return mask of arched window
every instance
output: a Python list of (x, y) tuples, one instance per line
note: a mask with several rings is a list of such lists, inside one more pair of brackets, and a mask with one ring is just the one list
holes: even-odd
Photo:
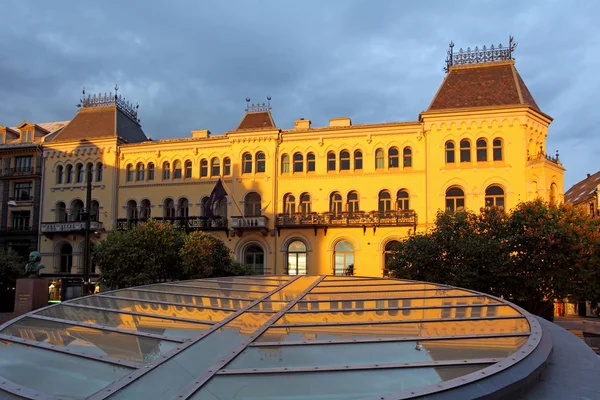
[(173, 199), (169, 198), (168, 198), (164, 200), (163, 206), (164, 208), (163, 213), (163, 217), (166, 218), (174, 218), (175, 216), (175, 205)]
[(287, 259), (288, 275), (305, 275), (307, 272), (307, 249), (305, 244), (299, 240), (295, 240), (288, 245), (287, 252)]
[(405, 147), (403, 150), (403, 167), (407, 168), (408, 167), (412, 167), (412, 149), (409, 147)]
[(261, 216), (261, 196), (255, 192), (251, 192), (246, 195), (245, 202), (244, 214), (248, 217), (257, 216)]
[(398, 210), (409, 210), (409, 195), (407, 191), (402, 189), (397, 192), (397, 199), (396, 201)]
[(99, 162), (99, 163), (96, 164), (96, 181), (98, 182), (102, 181), (103, 177), (103, 164)]
[(93, 162), (92, 164), (91, 162), (86, 164), (85, 179), (86, 183), (88, 180), (93, 180)]
[(214, 215), (217, 217), (227, 218), (227, 198), (225, 197), (216, 201), (215, 206)]
[(455, 161), (455, 145), (453, 141), (449, 141), (445, 143), (445, 162), (448, 163), (454, 163)]
[(363, 155), (361, 150), (355, 150), (354, 153), (354, 170), (362, 170), (363, 166)]
[(503, 159), (503, 143), (502, 139), (498, 138), (493, 139), (493, 160), (496, 161), (502, 161)]
[(181, 161), (177, 160), (174, 162), (173, 171), (173, 175), (174, 179), (181, 179), (182, 177), (182, 165)]
[(188, 217), (189, 213), (189, 204), (188, 199), (184, 197), (185, 198), (181, 198), (178, 200), (177, 215), (179, 217), (184, 218)]
[(504, 190), (499, 186), (495, 185), (491, 185), (486, 189), (485, 194), (485, 207), (499, 207), (504, 208), (505, 202)]
[(252, 173), (252, 163), (253, 165), (252, 159), (252, 155), (249, 153), (245, 153), (243, 156), (243, 173)]
[(264, 153), (259, 151), (256, 155), (256, 173), (264, 173), (266, 170), (266, 158)]
[(350, 242), (346, 241), (341, 241), (336, 244), (334, 254), (334, 275), (354, 275), (354, 250), (353, 246)]
[(184, 177), (187, 178), (191, 178), (192, 176), (192, 171), (193, 165), (191, 160), (186, 160), (184, 166), (185, 170)]
[(226, 176), (230, 176), (231, 174), (231, 162), (230, 158), (226, 157), (224, 160), (223, 164), (223, 170), (224, 168), (223, 175)]
[(148, 166), (148, 172), (147, 177), (148, 181), (150, 181), (154, 180), (154, 176), (155, 168), (154, 163), (149, 163)]
[(171, 177), (170, 163), (168, 162), (164, 162), (163, 165), (163, 180), (169, 180)]
[(315, 154), (313, 153), (308, 153), (307, 156), (307, 172), (314, 172), (316, 168)]
[(251, 245), (246, 248), (244, 252), (244, 256), (245, 264), (251, 267), (255, 275), (260, 275), (264, 274), (264, 251), (260, 246), (256, 245)]
[(329, 152), (327, 155), (327, 171), (335, 171), (336, 169), (336, 156), (334, 152)]
[(460, 159), (461, 163), (464, 162), (470, 162), (471, 160), (471, 145), (470, 141), (465, 139), (460, 142)]
[(82, 214), (84, 210), (84, 205), (82, 201), (77, 199), (78, 200), (74, 200), (71, 204), (71, 221), (81, 221), (82, 219)]
[(210, 199), (209, 197), (203, 197), (200, 202), (200, 216), (205, 217), (206, 217), (209, 215), (208, 210)]
[(73, 179), (73, 166), (70, 164), (66, 166), (66, 183), (72, 183)]
[(76, 177), (77, 183), (80, 183), (84, 181), (84, 173), (83, 164), (80, 163), (76, 165)]
[(126, 181), (128, 182), (132, 182), (134, 179), (134, 173), (133, 166), (132, 164), (128, 164), (126, 167)]
[(375, 153), (375, 168), (378, 169), (383, 169), (384, 167), (384, 153), (383, 149), (377, 149)]
[(391, 240), (385, 245), (384, 254), (384, 273), (386, 270), (386, 268), (390, 263), (392, 261), (396, 246), (400, 244), (399, 242), (395, 240)]
[(73, 262), (73, 249), (71, 245), (66, 243), (61, 246), (60, 251), (60, 273), (71, 273), (72, 266)]
[(476, 150), (477, 156), (477, 160), (478, 162), (487, 161), (487, 142), (485, 139), (481, 138), (477, 140), (476, 145), (477, 149)]
[(66, 222), (66, 206), (64, 202), (60, 202), (56, 205), (55, 214), (56, 218), (56, 222)]
[(330, 202), (329, 211), (335, 214), (339, 214), (342, 213), (343, 209), (343, 202), (341, 194), (337, 192), (335, 192), (330, 195)]
[(93, 221), (98, 221), (99, 219), (99, 207), (100, 209), (99, 202), (96, 200), (92, 200), (89, 212), (90, 212), (90, 219)]
[(310, 194), (306, 193), (304, 193), (300, 195), (300, 211), (302, 215), (306, 215), (312, 212), (311, 207), (311, 201)]
[(388, 150), (388, 168), (398, 168), (399, 166), (399, 152), (397, 148), (393, 147)]
[(348, 208), (348, 212), (351, 214), (355, 212), (359, 211), (359, 197), (357, 192), (356, 191), (352, 191), (348, 193), (347, 202)]
[(391, 210), (391, 196), (388, 190), (383, 190), (379, 193), (378, 200), (378, 212), (383, 213)]
[(129, 200), (126, 205), (127, 220), (129, 221), (138, 219), (138, 211), (137, 202), (134, 200)]
[(56, 183), (58, 184), (62, 184), (63, 182), (63, 166), (58, 166), (56, 170)]
[(452, 212), (463, 210), (465, 206), (465, 195), (463, 189), (459, 187), (452, 187), (446, 190), (446, 210)]
[(136, 168), (137, 176), (137, 181), (144, 181), (145, 179), (145, 168), (143, 163), (138, 163)]
[(557, 201), (557, 186), (555, 183), (551, 183), (549, 193), (549, 203), (551, 204), (555, 204)]
[(146, 199), (145, 199), (141, 201), (140, 214), (140, 218), (145, 220), (151, 217), (151, 205), (150, 200)]
[(208, 175), (208, 162), (206, 159), (202, 159), (200, 163), (200, 177), (207, 177)]
[(293, 171), (294, 173), (298, 173), (303, 172), (304, 167), (304, 163), (303, 156), (301, 153), (295, 153), (293, 156)]
[(295, 197), (291, 194), (286, 194), (284, 197), (284, 212), (289, 215), (295, 214), (296, 210)]
[(285, 154), (283, 154), (281, 158), (281, 172), (284, 173), (289, 173), (290, 171), (290, 160), (289, 155)]
[(342, 150), (340, 153), (340, 170), (350, 170), (350, 162), (351, 164), (350, 156), (350, 152), (346, 150)]
[(220, 176), (220, 160), (216, 157), (211, 160), (211, 176), (216, 177)]

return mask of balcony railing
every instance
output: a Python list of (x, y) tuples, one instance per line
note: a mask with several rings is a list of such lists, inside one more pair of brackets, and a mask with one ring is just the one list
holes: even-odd
[(232, 228), (237, 229), (256, 229), (267, 228), (268, 217), (264, 216), (251, 216), (247, 217), (237, 216), (232, 216)]
[(19, 196), (9, 197), (9, 200), (12, 201), (33, 201), (33, 196), (27, 195), (21, 195)]
[(529, 160), (527, 161), (541, 161), (546, 160), (556, 164), (560, 164), (558, 151), (555, 156), (552, 156), (544, 152), (539, 152), (536, 154), (532, 155), (528, 155), (527, 159)]
[(6, 168), (2, 170), (2, 176), (8, 177), (15, 176), (24, 176), (37, 175), (41, 175), (41, 167), (35, 167), (32, 166), (28, 167), (24, 167)]
[[(167, 221), (178, 227), (180, 227), (188, 231), (227, 230), (228, 223), (226, 218), (219, 217), (211, 218), (195, 216), (189, 217), (169, 217), (151, 218), (158, 221)], [(126, 231), (139, 224), (148, 221), (148, 218), (130, 219), (122, 218), (124, 219), (117, 219), (117, 231)]]
[[(84, 232), (85, 228), (85, 221), (70, 221), (68, 222), (45, 222), (41, 224), (41, 233), (69, 233)], [(103, 224), (98, 221), (90, 221), (90, 230), (95, 231), (99, 231), (103, 230)]]
[(349, 213), (351, 212), (334, 213), (330, 212), (320, 213), (310, 213), (304, 214), (300, 213), (288, 214), (277, 214), (276, 227), (291, 227), (295, 228), (302, 227), (334, 227), (338, 226), (343, 227), (398, 226), (416, 226), (418, 221), (416, 212), (413, 210), (396, 210), (383, 212), (375, 211), (369, 213), (360, 211)]

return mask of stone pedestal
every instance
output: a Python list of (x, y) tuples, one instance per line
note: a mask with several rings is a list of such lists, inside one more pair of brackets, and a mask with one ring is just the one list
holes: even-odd
[(48, 300), (49, 296), (48, 291), (48, 283), (45, 279), (37, 278), (39, 279), (34, 278), (30, 279), (18, 279), (17, 281), (15, 299), (15, 306), (14, 311), (17, 316), (48, 305)]

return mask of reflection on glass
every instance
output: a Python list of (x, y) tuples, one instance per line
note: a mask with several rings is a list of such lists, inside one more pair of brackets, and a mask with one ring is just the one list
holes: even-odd
[(128, 368), (42, 349), (22, 345), (0, 340), (0, 375), (18, 384), (46, 394), (71, 398), (76, 397), (81, 398), (88, 397), (134, 370)]
[(304, 300), (321, 300), (336, 299), (340, 300), (347, 299), (361, 299), (384, 298), (406, 298), (429, 297), (452, 296), (458, 296), (471, 295), (471, 292), (457, 289), (425, 289), (427, 290), (403, 291), (394, 291), (376, 292), (366, 291), (362, 293), (351, 292), (345, 293), (336, 293), (330, 294), (316, 293), (312, 293), (307, 294)]
[(29, 318), (24, 318), (5, 328), (1, 333), (29, 340), (47, 343), (58, 347), (62, 347), (77, 351), (139, 362), (149, 362), (174, 349), (179, 343), (165, 341), (156, 339), (100, 330), (44, 320)]
[(391, 284), (389, 285), (378, 285), (360, 286), (344, 285), (343, 287), (319, 286), (310, 291), (313, 293), (331, 293), (348, 292), (367, 291), (371, 293), (375, 292), (390, 291), (405, 291), (429, 289), (444, 289), (446, 288), (435, 284)]
[(302, 341), (330, 340), (376, 339), (380, 338), (441, 336), (485, 334), (530, 333), (529, 324), (525, 318), (513, 318), (497, 320), (473, 320), (463, 321), (451, 320), (439, 322), (427, 322), (421, 323), (417, 321), (405, 323), (347, 325), (337, 326), (303, 326), (281, 328), (273, 327), (269, 329), (255, 341), (260, 342), (279, 342)]
[(217, 376), (212, 379), (190, 399), (197, 400), (232, 399), (279, 399), (283, 400), (346, 399), (371, 398), (382, 395), (409, 389), (427, 386), (480, 370), (489, 365), (471, 365), (431, 368), (410, 368), (311, 373), (261, 374), (226, 376)]
[[(159, 316), (166, 316), (191, 319), (202, 321), (220, 321), (233, 313), (235, 311), (220, 310), (182, 305), (177, 305), (154, 303), (139, 301), (118, 299), (114, 299), (109, 297), (89, 296), (77, 300), (74, 304), (86, 305), (119, 310), (137, 312)], [(216, 304), (220, 305), (225, 303), (224, 299), (217, 299), (222, 300)], [(232, 306), (234, 301), (230, 301)]]
[(230, 289), (261, 292), (265, 293), (276, 289), (279, 285), (246, 284), (230, 282), (195, 281), (186, 281), (184, 282), (177, 282), (177, 285), (182, 285), (194, 287), (205, 288), (210, 288), (221, 289), (225, 290)]
[[(131, 290), (125, 289), (117, 291), (105, 293), (103, 296), (107, 296), (124, 297), (134, 299), (160, 301), (199, 306), (222, 308), (227, 308), (223, 299), (209, 296), (195, 295), (184, 295), (168, 293), (161, 293), (149, 292), (141, 290)], [(233, 305), (238, 304), (238, 308), (244, 307), (249, 304), (253, 300), (245, 299), (238, 299), (232, 303)], [(83, 299), (79, 299), (75, 302), (83, 301)]]
[(210, 328), (213, 324), (205, 324), (180, 321), (144, 316), (133, 315), (94, 309), (58, 305), (41, 311), (35, 314), (56, 318), (123, 329), (128, 330), (162, 335), (180, 338), (192, 338), (198, 336), (202, 331)]
[(225, 289), (212, 289), (176, 286), (165, 284), (159, 284), (155, 285), (147, 286), (143, 289), (165, 292), (169, 292), (190, 294), (202, 296), (221, 296), (233, 298), (237, 298), (254, 299), (262, 297), (266, 293), (260, 292), (247, 292), (229, 291)]
[(288, 302), (280, 301), (262, 301), (248, 310), (253, 311), (260, 310), (273, 311), (278, 311), (288, 305)]
[(288, 281), (292, 278), (291, 277), (285, 276), (238, 276), (236, 277), (222, 277), (206, 279), (198, 280), (203, 282), (220, 281), (227, 281), (243, 283), (268, 284), (271, 285), (279, 285)]

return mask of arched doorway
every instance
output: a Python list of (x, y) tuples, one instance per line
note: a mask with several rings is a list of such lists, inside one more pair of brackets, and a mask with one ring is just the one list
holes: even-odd
[(305, 244), (301, 241), (295, 240), (288, 245), (287, 252), (287, 270), (289, 275), (305, 275), (307, 272), (307, 249)]
[(336, 244), (334, 252), (334, 275), (354, 275), (354, 248), (352, 244), (347, 241), (341, 241)]
[(60, 248), (60, 261), (59, 259), (60, 271), (62, 273), (71, 273), (72, 266), (73, 262), (73, 249), (71, 245), (65, 242)]
[(386, 268), (393, 258), (394, 250), (397, 245), (401, 243), (400, 242), (396, 240), (391, 240), (385, 245), (384, 252), (383, 277), (388, 276), (386, 273)]
[(250, 267), (251, 267), (255, 275), (264, 275), (264, 253), (263, 249), (259, 246), (254, 244), (247, 247), (244, 252), (244, 263)]

